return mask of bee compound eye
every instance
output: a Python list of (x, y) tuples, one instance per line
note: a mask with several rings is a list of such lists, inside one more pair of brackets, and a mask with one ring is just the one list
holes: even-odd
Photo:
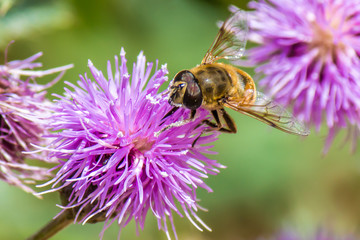
[(184, 73), (184, 71), (182, 71), (178, 73), (175, 75), (173, 82), (174, 80), (174, 83), (182, 80), (182, 76)]
[(190, 71), (186, 70), (183, 70), (176, 74), (176, 76), (174, 78), (174, 82), (180, 81), (187, 82), (191, 81), (196, 78), (194, 76)]
[(200, 86), (198, 84), (194, 79), (193, 81), (189, 82), (184, 95), (183, 102), (186, 107), (192, 110), (194, 110), (200, 107), (202, 103), (203, 98)]

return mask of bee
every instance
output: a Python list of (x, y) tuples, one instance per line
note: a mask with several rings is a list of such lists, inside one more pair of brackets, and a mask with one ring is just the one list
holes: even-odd
[(215, 130), (228, 133), (236, 133), (237, 129), (234, 121), (229, 114), (225, 111), (225, 107), (236, 111), (254, 118), (282, 131), (292, 134), (305, 136), (310, 133), (301, 122), (300, 122), (282, 106), (273, 101), (264, 94), (256, 90), (256, 86), (251, 76), (244, 71), (232, 65), (219, 62), (217, 60), (226, 59), (232, 61), (240, 60), (244, 53), (248, 34), (247, 13), (244, 11), (233, 7), (232, 14), (227, 20), (223, 22), (215, 39), (202, 61), (201, 64), (188, 70), (183, 70), (177, 73), (170, 84), (168, 91), (169, 103), (174, 107), (164, 116), (163, 120), (171, 115), (181, 107), (191, 110), (190, 118), (173, 124), (173, 126), (178, 126), (194, 119), (197, 109), (202, 108), (207, 110), (212, 114), (214, 121), (204, 120), (203, 124), (210, 126), (210, 130)]

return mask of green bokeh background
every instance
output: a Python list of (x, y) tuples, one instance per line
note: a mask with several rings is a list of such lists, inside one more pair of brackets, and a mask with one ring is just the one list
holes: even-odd
[[(211, 176), (206, 181), (215, 192), (209, 194), (200, 188), (197, 193), (202, 205), (210, 211), (198, 213), (206, 223), (212, 228), (213, 232), (198, 232), (187, 219), (175, 218), (179, 239), (198, 240), (233, 239), (242, 239), (251, 240), (271, 236), (282, 228), (295, 230), (308, 239), (310, 234), (320, 227), (329, 227), (339, 233), (359, 233), (360, 194), (359, 153), (351, 154), (349, 144), (341, 147), (345, 133), (341, 133), (336, 139), (328, 155), (322, 156), (322, 149), (327, 129), (322, 129), (319, 134), (313, 131), (310, 136), (304, 139), (272, 129), (263, 124), (248, 117), (229, 111), (234, 118), (238, 127), (238, 134), (223, 134), (213, 148), (218, 154), (212, 157), (228, 167), (216, 176)], [(138, 0), (118, 1), (114, 0), (96, 1), (57, 0), (47, 1), (16, 1), (6, 14), (0, 18), (0, 61), (4, 63), (4, 50), (10, 40), (17, 40), (9, 47), (8, 60), (23, 59), (40, 51), (45, 55), (40, 59), (45, 69), (67, 64), (74, 63), (75, 67), (67, 72), (62, 80), (73, 82), (78, 81), (78, 75), (88, 71), (87, 62), (90, 58), (98, 68), (105, 70), (107, 60), (113, 60), (123, 46), (127, 52), (128, 64), (133, 61), (142, 49), (150, 62), (158, 59), (160, 64), (167, 63), (170, 78), (180, 70), (190, 68), (199, 64), (217, 32), (216, 21), (225, 19), (228, 15), (227, 6), (232, 3), (246, 10), (247, 1), (218, 0), (154, 0), (144, 1)], [(57, 194), (47, 194), (42, 201), (0, 181), (0, 239), (25, 239), (56, 215), (60, 209), (54, 205), (59, 203)], [(53, 238), (54, 240), (67, 239), (86, 240), (97, 239), (103, 225), (99, 223), (82, 226), (78, 224), (71, 225)], [(145, 229), (137, 237), (135, 224), (131, 223), (122, 232), (121, 239), (166, 239), (165, 234), (157, 229), (155, 217), (149, 214), (146, 221)], [(106, 231), (104, 239), (117, 239), (119, 227), (115, 224)], [(65, 85), (61, 81), (50, 91), (62, 94)], [(44, 83), (51, 78), (44, 78)]]

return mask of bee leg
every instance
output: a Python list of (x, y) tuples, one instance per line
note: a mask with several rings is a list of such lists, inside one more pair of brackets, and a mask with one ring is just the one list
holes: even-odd
[[(183, 120), (175, 122), (171, 124), (170, 124), (159, 131), (155, 133), (155, 135), (156, 137), (160, 135), (163, 132), (174, 127), (176, 127), (184, 125), (190, 122), (194, 119), (196, 114), (196, 110), (192, 110), (191, 109), (190, 118)], [(171, 110), (170, 110), (168, 114), (174, 109), (175, 109), (174, 112), (179, 108), (177, 107), (175, 107)], [(159, 126), (163, 124), (162, 122)], [(173, 112), (169, 115), (170, 116)]]
[[(166, 114), (161, 120), (163, 120), (168, 117), (172, 115), (174, 113), (180, 108), (178, 107), (174, 106), (176, 107), (174, 107), (167, 113)], [(159, 125), (160, 126), (166, 121), (162, 121)]]
[[(223, 132), (233, 133), (236, 133), (237, 131), (235, 123), (233, 119), (228, 114), (225, 110), (225, 108), (224, 110), (223, 108), (219, 110), (222, 116), (225, 121), (226, 124), (228, 128), (229, 129), (221, 128), (226, 131)], [(222, 130), (220, 129), (219, 129), (220, 131)]]
[[(227, 133), (235, 133), (237, 132), (235, 123), (234, 122), (232, 118), (228, 115), (224, 109), (219, 109), (221, 110), (212, 110), (211, 112), (216, 122), (217, 123), (212, 122), (208, 120), (207, 119), (202, 121), (202, 123), (198, 126), (196, 127), (202, 126), (200, 125), (205, 124), (211, 127), (211, 129), (207, 129), (203, 130), (200, 134), (194, 141), (192, 145), (193, 148), (195, 144), (204, 132), (208, 132), (214, 130)], [(220, 120), (219, 115), (219, 111), (225, 122), (228, 128), (224, 128), (223, 125)]]
[(212, 113), (212, 114), (216, 122), (217, 123), (212, 122), (208, 120), (204, 120), (199, 124), (195, 127), (195, 129), (203, 125), (204, 124), (205, 124), (211, 127), (213, 129), (207, 129), (202, 132), (206, 131), (210, 131), (215, 129), (218, 130), (220, 125), (221, 125), (218, 115), (216, 110), (214, 110), (210, 112)]
[[(226, 111), (223, 108), (219, 110), (215, 110), (211, 111), (212, 114), (216, 122), (217, 123), (214, 123), (208, 120), (204, 120), (204, 123), (218, 131), (228, 133), (235, 133), (237, 132), (235, 124), (232, 118), (228, 115)], [(223, 125), (220, 120), (219, 115), (220, 114), (225, 121), (227, 128), (223, 127)]]
[(194, 119), (196, 114), (196, 110), (191, 110), (191, 112), (190, 119), (193, 120)]
[(212, 131), (213, 130), (217, 130), (221, 128), (221, 123), (218, 115), (217, 110), (212, 110), (211, 112), (213, 116), (214, 120), (215, 118), (216, 123), (212, 122), (209, 120), (203, 120), (196, 128), (200, 127), (201, 125), (205, 124), (211, 127), (211, 129), (204, 129), (196, 138), (193, 142), (192, 145), (192, 147), (194, 147), (199, 138), (206, 132)]

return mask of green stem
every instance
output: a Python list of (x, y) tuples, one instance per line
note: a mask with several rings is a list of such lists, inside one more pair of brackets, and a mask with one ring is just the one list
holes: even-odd
[(50, 238), (73, 222), (74, 219), (70, 210), (66, 210), (63, 212), (58, 216), (54, 219), (53, 219), (41, 229), (33, 235), (30, 237), (26, 239), (28, 240), (45, 240)]

